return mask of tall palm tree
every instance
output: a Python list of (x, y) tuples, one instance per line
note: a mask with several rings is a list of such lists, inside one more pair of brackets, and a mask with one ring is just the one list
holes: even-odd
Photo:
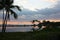
[(15, 8), (16, 7), (20, 12), (21, 10), (19, 7), (19, 6), (12, 5), (14, 0), (0, 0), (0, 10), (4, 8), (5, 8), (6, 12), (5, 18), (4, 15), (4, 9), (3, 12), (3, 23), (2, 28), (2, 32), (5, 32), (7, 24), (7, 20), (10, 19), (10, 14), (14, 16), (15, 19), (17, 19), (18, 15), (12, 10), (11, 9), (11, 8)]

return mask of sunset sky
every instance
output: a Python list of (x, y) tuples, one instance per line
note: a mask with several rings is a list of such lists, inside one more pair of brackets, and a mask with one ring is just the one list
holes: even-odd
[[(36, 19), (39, 20), (60, 20), (60, 0), (14, 0), (14, 4), (12, 5), (16, 5), (21, 6), (19, 7), (23, 10), (21, 12), (16, 9), (13, 8), (12, 10), (18, 14), (18, 19), (16, 21), (11, 15), (11, 20), (20, 22), (21, 21), (31, 21)], [(0, 11), (0, 21), (2, 18), (2, 11)]]

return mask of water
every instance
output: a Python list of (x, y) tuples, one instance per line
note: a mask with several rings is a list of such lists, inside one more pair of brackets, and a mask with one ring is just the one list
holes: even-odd
[[(32, 28), (34, 27), (30, 26), (28, 27), (8, 27), (6, 28), (6, 32), (27, 32), (32, 31)], [(1, 26), (0, 29), (0, 33), (2, 29), (2, 28)], [(37, 27), (34, 29), (39, 29)]]

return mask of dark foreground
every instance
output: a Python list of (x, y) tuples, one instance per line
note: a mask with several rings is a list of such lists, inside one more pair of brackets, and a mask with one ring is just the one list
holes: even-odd
[(46, 29), (44, 30), (31, 32), (13, 32), (1, 33), (0, 31), (0, 40), (59, 40), (60, 38), (60, 29)]

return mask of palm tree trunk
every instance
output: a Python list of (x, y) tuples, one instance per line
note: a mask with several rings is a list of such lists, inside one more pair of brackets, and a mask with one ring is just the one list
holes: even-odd
[[(5, 32), (6, 31), (7, 21), (8, 11), (6, 9), (6, 13), (5, 17), (2, 18), (4, 18), (2, 28), (2, 32)], [(4, 13), (3, 14), (4, 16)]]
[(7, 25), (8, 15), (8, 11), (6, 9), (5, 21), (4, 33), (6, 30)]
[(2, 32), (4, 32), (4, 25), (5, 27), (4, 22), (4, 8), (3, 11), (3, 21), (2, 28)]

